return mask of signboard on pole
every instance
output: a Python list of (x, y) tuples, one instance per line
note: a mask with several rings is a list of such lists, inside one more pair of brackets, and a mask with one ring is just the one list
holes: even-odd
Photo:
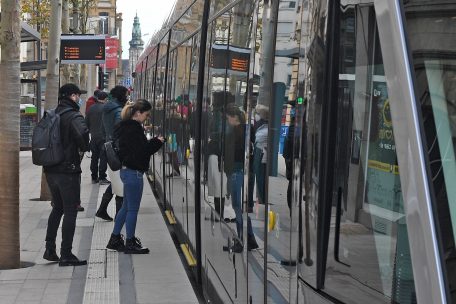
[(61, 64), (100, 64), (105, 63), (105, 37), (100, 35), (61, 35), (61, 43), (60, 56)]
[(118, 64), (118, 56), (117, 58), (118, 52), (118, 39), (113, 37), (106, 37), (106, 68), (109, 69), (116, 69)]
[(213, 74), (225, 74), (225, 69), (227, 69), (229, 74), (232, 75), (246, 76), (249, 68), (250, 54), (251, 50), (248, 48), (243, 48), (231, 46), (224, 44), (213, 44), (212, 47), (210, 62), (211, 72)]

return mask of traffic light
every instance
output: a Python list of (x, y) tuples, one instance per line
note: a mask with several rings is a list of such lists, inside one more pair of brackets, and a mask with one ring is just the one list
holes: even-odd
[(104, 84), (103, 80), (104, 76), (103, 70), (99, 67), (98, 72), (98, 88), (99, 90), (103, 90), (104, 88)]
[(103, 69), (99, 66), (98, 69), (98, 89), (102, 90), (107, 89), (108, 89), (109, 83), (109, 75), (108, 73), (104, 73)]

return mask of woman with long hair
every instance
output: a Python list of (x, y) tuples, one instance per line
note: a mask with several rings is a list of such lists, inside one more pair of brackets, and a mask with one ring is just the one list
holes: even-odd
[[(143, 192), (143, 175), (149, 168), (149, 163), (151, 155), (158, 151), (161, 147), (164, 141), (163, 137), (156, 137), (149, 140), (146, 138), (142, 124), (149, 117), (152, 106), (147, 100), (141, 99), (133, 103), (126, 105), (123, 109), (121, 114), (122, 120), (116, 127), (114, 131), (114, 137), (118, 138), (119, 146), (119, 157), (123, 165), (120, 171), (120, 175), (124, 188), (124, 197), (122, 207), (116, 217), (113, 231), (110, 239), (107, 248), (112, 250), (123, 251), (128, 254), (144, 254), (149, 253), (149, 249), (143, 247), (139, 239), (135, 236), (135, 232), (138, 212)], [(124, 244), (123, 238), (120, 233), (125, 223), (126, 229), (126, 243)]]

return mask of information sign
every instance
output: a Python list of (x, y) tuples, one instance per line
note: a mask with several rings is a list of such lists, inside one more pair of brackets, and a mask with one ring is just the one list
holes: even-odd
[(83, 35), (62, 35), (61, 38), (60, 59), (62, 64), (100, 64), (105, 63), (105, 36)]

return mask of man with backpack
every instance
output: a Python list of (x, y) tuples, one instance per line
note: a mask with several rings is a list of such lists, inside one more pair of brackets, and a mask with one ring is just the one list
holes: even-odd
[[(84, 152), (89, 150), (89, 131), (85, 122), (84, 118), (79, 111), (82, 100), (79, 96), (84, 93), (75, 84), (65, 84), (59, 90), (59, 103), (54, 112), (59, 115), (60, 121), (60, 138), (63, 151), (63, 160), (56, 164), (43, 166), (46, 177), (52, 197), (52, 210), (49, 217), (46, 238), (46, 248), (43, 258), (50, 261), (59, 261), (59, 266), (75, 266), (88, 264), (85, 260), (79, 260), (72, 252), (72, 246), (76, 223), (77, 213), (77, 207), (80, 202), (80, 193), (81, 161), (80, 152)], [(58, 228), (63, 215), (62, 230), (61, 257), (59, 258), (56, 252), (56, 237)]]

